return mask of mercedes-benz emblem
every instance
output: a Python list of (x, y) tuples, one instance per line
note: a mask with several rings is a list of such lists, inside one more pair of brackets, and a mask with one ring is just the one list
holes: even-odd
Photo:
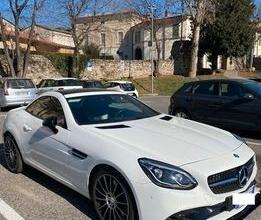
[(238, 179), (240, 186), (240, 187), (244, 187), (248, 181), (249, 180), (249, 176), (247, 167), (243, 166), (239, 171)]
[(235, 154), (233, 154), (234, 157), (239, 158), (239, 155)]

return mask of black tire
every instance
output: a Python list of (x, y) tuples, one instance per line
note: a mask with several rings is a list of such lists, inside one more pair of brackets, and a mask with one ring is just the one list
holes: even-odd
[(0, 112), (6, 112), (7, 111), (7, 107), (0, 107)]
[(90, 190), (92, 199), (97, 215), (100, 220), (138, 220), (138, 216), (136, 207), (134, 199), (128, 185), (122, 176), (117, 172), (111, 169), (105, 168), (107, 169), (100, 170), (94, 174), (91, 185)]
[(177, 117), (187, 119), (191, 119), (191, 117), (186, 111), (181, 109), (176, 109), (178, 110), (174, 110), (173, 115)]
[(23, 170), (23, 162), (21, 154), (19, 150), (16, 142), (14, 138), (9, 134), (5, 136), (4, 141), (4, 154), (5, 162), (7, 169), (13, 173), (21, 173)]

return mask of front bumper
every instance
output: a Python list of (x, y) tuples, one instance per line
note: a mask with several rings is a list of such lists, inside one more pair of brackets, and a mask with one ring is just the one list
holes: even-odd
[[(218, 204), (212, 206), (200, 207), (182, 211), (173, 215), (166, 219), (167, 220), (180, 220), (191, 219), (195, 220), (216, 219), (222, 219), (220, 215), (225, 215), (229, 213), (237, 213), (235, 212), (240, 211), (235, 215), (239, 215), (238, 216), (242, 213), (242, 215), (245, 211), (245, 210), (249, 208), (249, 206), (244, 206), (238, 210), (235, 207), (232, 203), (232, 196), (225, 198), (225, 201)], [(256, 204), (258, 204), (260, 199), (260, 194), (256, 190), (255, 194), (256, 200)], [(256, 185), (254, 181), (248, 188), (246, 191), (252, 187)]]
[[(257, 173), (257, 165), (254, 166), (252, 174), (247, 183), (243, 188), (230, 192), (218, 194), (214, 194), (211, 190), (206, 179), (211, 175), (246, 164), (248, 160), (254, 156), (253, 152), (246, 146), (243, 145), (232, 152), (240, 155), (240, 160), (231, 154), (223, 155), (219, 157), (208, 160), (200, 161), (196, 163), (184, 165), (182, 168), (194, 176), (199, 184), (197, 187), (191, 190), (178, 190), (161, 188), (152, 183), (137, 184), (134, 186), (135, 190), (134, 194), (139, 211), (140, 219), (145, 220), (165, 220), (171, 217), (176, 217), (175, 214), (183, 212), (187, 210), (197, 210), (203, 206), (203, 210), (212, 206), (217, 214), (213, 215), (210, 219), (228, 219), (243, 211), (247, 207), (243, 207), (236, 209), (232, 209), (229, 211), (223, 207), (228, 200), (227, 198), (235, 194), (244, 192), (250, 188), (254, 181)], [(258, 194), (259, 192), (255, 186), (252, 193)], [(204, 215), (209, 215), (209, 212)], [(202, 209), (198, 210), (202, 212)]]

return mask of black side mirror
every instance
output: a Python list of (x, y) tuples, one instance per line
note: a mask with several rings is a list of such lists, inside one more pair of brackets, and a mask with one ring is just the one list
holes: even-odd
[(53, 131), (53, 133), (57, 134), (58, 133), (58, 129), (56, 128), (57, 124), (57, 117), (53, 116), (47, 118), (43, 121), (42, 125), (45, 127), (49, 127), (48, 128)]

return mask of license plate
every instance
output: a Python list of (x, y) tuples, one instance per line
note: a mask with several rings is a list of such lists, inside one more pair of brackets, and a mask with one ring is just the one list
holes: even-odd
[[(255, 190), (255, 185), (254, 185), (249, 188), (249, 189), (242, 193), (235, 195), (233, 195), (233, 204), (235, 209), (240, 209), (245, 206), (250, 205), (254, 205), (253, 202), (254, 200), (255, 202), (255, 194), (254, 196)], [(243, 201), (245, 202), (242, 202), (246, 204), (244, 204), (240, 203)], [(239, 203), (241, 204), (238, 204)]]

